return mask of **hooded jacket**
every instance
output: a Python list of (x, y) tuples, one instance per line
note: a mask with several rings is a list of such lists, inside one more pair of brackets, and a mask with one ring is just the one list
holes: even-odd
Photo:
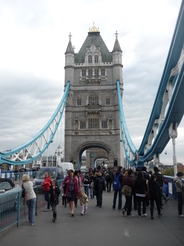
[(176, 188), (176, 192), (182, 192), (184, 189), (184, 184), (182, 183), (182, 179), (178, 177), (177, 177), (175, 178), (174, 179), (175, 186)]

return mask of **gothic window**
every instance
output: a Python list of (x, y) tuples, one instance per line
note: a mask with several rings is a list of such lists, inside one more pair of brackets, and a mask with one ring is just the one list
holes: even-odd
[(95, 63), (98, 63), (98, 55), (95, 55)]
[(108, 128), (107, 124), (107, 120), (104, 120), (100, 123), (102, 124), (102, 128), (108, 129), (106, 128)]
[(82, 105), (82, 101), (80, 97), (78, 97), (77, 100), (77, 105)]
[(89, 69), (88, 72), (88, 77), (92, 77), (92, 69)]
[(88, 57), (88, 63), (92, 63), (92, 56), (90, 54)]
[(95, 69), (95, 77), (98, 77), (99, 75), (99, 70), (97, 69)]
[(91, 129), (99, 129), (99, 119), (97, 118), (89, 118), (88, 121), (88, 128)]
[(86, 70), (84, 69), (82, 69), (82, 77), (85, 77), (86, 75)]
[(105, 76), (105, 69), (103, 67), (101, 70), (101, 76)]
[(106, 105), (110, 105), (110, 97), (107, 97), (106, 100)]
[(99, 99), (97, 95), (90, 95), (89, 98), (89, 105), (98, 105), (99, 103)]
[(86, 122), (84, 121), (80, 121), (80, 129), (86, 129)]

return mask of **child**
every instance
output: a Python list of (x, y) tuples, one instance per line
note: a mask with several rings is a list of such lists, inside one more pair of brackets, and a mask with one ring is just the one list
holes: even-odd
[(53, 217), (52, 221), (55, 222), (57, 218), (57, 214), (56, 207), (59, 203), (59, 198), (60, 190), (57, 184), (57, 181), (55, 180), (53, 180), (51, 185), (50, 188), (50, 203), (52, 207), (53, 213)]
[(78, 196), (79, 201), (80, 199), (81, 211), (81, 215), (84, 216), (82, 215), (87, 214), (87, 210), (88, 200), (88, 196), (83, 192), (85, 191), (80, 190)]

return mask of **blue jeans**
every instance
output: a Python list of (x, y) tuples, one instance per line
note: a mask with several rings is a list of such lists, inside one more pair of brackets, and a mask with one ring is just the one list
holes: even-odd
[(34, 199), (31, 199), (27, 201), (28, 211), (28, 218), (30, 223), (33, 224), (35, 223), (35, 212), (36, 202), (36, 198), (32, 198)]
[(114, 190), (113, 206), (114, 210), (115, 209), (116, 205), (117, 194), (119, 193), (118, 205), (118, 209), (121, 209), (122, 207), (122, 191), (120, 190), (121, 191)]
[(90, 187), (90, 194), (92, 200), (93, 198), (93, 189), (94, 188)]
[(85, 194), (89, 197), (89, 186), (85, 186), (84, 184), (84, 190)]

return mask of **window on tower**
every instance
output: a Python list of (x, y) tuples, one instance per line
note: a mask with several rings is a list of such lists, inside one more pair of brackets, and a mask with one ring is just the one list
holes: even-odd
[(80, 121), (80, 129), (86, 129), (86, 122), (84, 121)]
[(86, 75), (86, 70), (84, 69), (82, 69), (82, 77), (85, 77)]
[(98, 63), (98, 55), (95, 55), (95, 63)]
[(103, 67), (101, 70), (101, 76), (105, 76), (105, 69)]
[(89, 98), (89, 105), (98, 105), (99, 103), (99, 99), (97, 95), (90, 95)]
[(107, 129), (108, 128), (107, 121), (108, 120), (104, 120), (101, 122), (102, 126), (103, 129)]
[(92, 69), (89, 69), (88, 72), (88, 77), (92, 77)]
[(107, 97), (106, 100), (106, 105), (110, 105), (110, 97)]
[(91, 129), (99, 129), (99, 119), (97, 118), (89, 118), (88, 121), (88, 128)]
[(82, 105), (82, 101), (80, 97), (78, 98), (77, 99), (77, 105)]
[(92, 56), (90, 54), (88, 57), (88, 63), (92, 63)]
[(97, 69), (95, 69), (95, 77), (98, 77), (99, 75), (99, 70)]

